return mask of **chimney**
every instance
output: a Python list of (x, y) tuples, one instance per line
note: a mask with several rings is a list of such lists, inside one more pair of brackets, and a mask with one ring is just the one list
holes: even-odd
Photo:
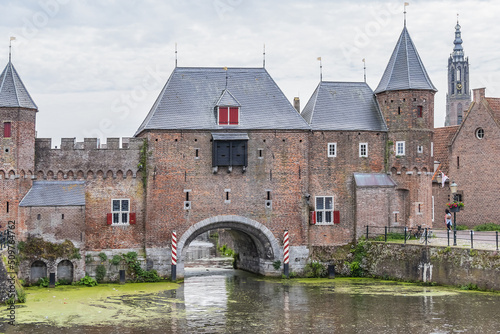
[(474, 102), (478, 102), (482, 99), (485, 98), (485, 88), (476, 88), (478, 89), (473, 89), (473, 100)]
[(294, 108), (298, 111), (296, 112), (300, 113), (300, 98), (298, 97), (294, 97)]

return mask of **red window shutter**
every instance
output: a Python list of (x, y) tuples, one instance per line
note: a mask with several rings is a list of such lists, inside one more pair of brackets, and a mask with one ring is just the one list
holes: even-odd
[(136, 224), (136, 213), (131, 212), (130, 215), (130, 224)]
[(340, 222), (340, 212), (338, 211), (334, 211), (334, 224), (339, 224)]
[(315, 211), (311, 211), (310, 214), (310, 223), (311, 225), (315, 225), (316, 223), (316, 213)]
[(112, 224), (112, 220), (113, 218), (112, 213), (107, 213), (107, 225), (111, 225)]
[(238, 125), (239, 123), (239, 114), (237, 106), (236, 108), (230, 108), (229, 116), (229, 124), (232, 125)]
[(219, 107), (219, 125), (228, 125), (228, 120), (229, 122), (228, 115), (228, 108), (226, 107)]
[(4, 122), (4, 138), (10, 138), (11, 136), (11, 122)]

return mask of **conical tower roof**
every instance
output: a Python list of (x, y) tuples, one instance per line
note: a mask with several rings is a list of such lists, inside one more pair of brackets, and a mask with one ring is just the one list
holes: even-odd
[(0, 107), (17, 107), (34, 109), (38, 109), (38, 108), (31, 97), (14, 67), (10, 60), (0, 76)]
[(377, 94), (385, 91), (408, 90), (428, 90), (437, 91), (431, 81), (419, 56), (416, 48), (411, 38), (405, 25), (380, 82), (374, 93)]

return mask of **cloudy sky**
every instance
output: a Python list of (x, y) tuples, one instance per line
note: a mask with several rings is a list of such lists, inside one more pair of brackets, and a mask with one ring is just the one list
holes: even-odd
[[(78, 0), (47, 0), (25, 1), (3, 0), (0, 4), (0, 41), (0, 63), (2, 67), (8, 62), (9, 36), (17, 37), (12, 43), (12, 61), (39, 108), (37, 119), (38, 137), (52, 137), (53, 145), (59, 145), (61, 137), (76, 137), (79, 142), (85, 137), (100, 137), (104, 143), (106, 137), (129, 137), (135, 133), (175, 66), (175, 44), (178, 51), (178, 66), (201, 67), (262, 67), (264, 43), (266, 52), (266, 68), (290, 101), (299, 95), (303, 107), (319, 82), (319, 56), (323, 63), (323, 81), (363, 81), (362, 58), (366, 59), (367, 81), (372, 89), (376, 88), (403, 27), (403, 1), (367, 1), (277, 0), (273, 1), (227, 0)], [(500, 5), (498, 1), (411, 1), (407, 11), (407, 27), (434, 85), (438, 88), (435, 103), (435, 126), (444, 126), (447, 71), (447, 59), (453, 48), (454, 33), (458, 12), (462, 30), (463, 46), (471, 66), (471, 88), (487, 87), (487, 96), (500, 97), (500, 27), (497, 22)]]

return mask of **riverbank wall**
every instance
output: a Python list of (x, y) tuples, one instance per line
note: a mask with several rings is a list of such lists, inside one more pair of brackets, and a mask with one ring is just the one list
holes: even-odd
[[(358, 244), (358, 246), (351, 245), (328, 249), (314, 249), (312, 253), (312, 260), (335, 265), (337, 274), (348, 276), (361, 273), (366, 276), (408, 281), (433, 283), (443, 285), (476, 287), (480, 289), (500, 291), (500, 253), (495, 251), (436, 246), (431, 246), (387, 243), (379, 242), (368, 242)], [(359, 264), (359, 270), (355, 271)], [(353, 265), (354, 261), (359, 263)]]

